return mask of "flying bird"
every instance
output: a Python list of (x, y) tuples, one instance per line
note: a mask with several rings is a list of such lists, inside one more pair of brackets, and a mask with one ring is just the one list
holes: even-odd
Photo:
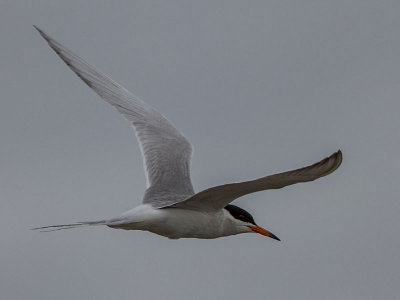
[(133, 127), (137, 137), (143, 157), (147, 183), (147, 188), (144, 193), (142, 204), (114, 218), (99, 221), (81, 222), (64, 225), (56, 225), (33, 228), (45, 231), (51, 231), (86, 226), (104, 225), (116, 229), (148, 231), (171, 239), (190, 238), (210, 239), (220, 237), (253, 232), (278, 240), (279, 238), (267, 230), (257, 225), (250, 213), (241, 208), (230, 204), (234, 200), (247, 194), (270, 189), (279, 189), (296, 183), (312, 181), (331, 173), (339, 167), (342, 161), (342, 154), (339, 150), (328, 157), (315, 164), (302, 168), (247, 181), (216, 186), (195, 194), (190, 177), (190, 163), (192, 155), (192, 146), (186, 138), (160, 113), (126, 89), (101, 72), (96, 69), (81, 58), (38, 28), (34, 26), (49, 45), (76, 75), (104, 100), (110, 104), (129, 121)]

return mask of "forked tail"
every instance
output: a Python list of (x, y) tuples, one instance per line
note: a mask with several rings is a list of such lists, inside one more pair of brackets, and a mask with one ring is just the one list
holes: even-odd
[(58, 225), (54, 225), (39, 227), (33, 228), (30, 230), (38, 230), (42, 232), (48, 232), (74, 228), (81, 227), (92, 226), (105, 225), (108, 223), (104, 220), (99, 221), (81, 222), (74, 223), (72, 224)]

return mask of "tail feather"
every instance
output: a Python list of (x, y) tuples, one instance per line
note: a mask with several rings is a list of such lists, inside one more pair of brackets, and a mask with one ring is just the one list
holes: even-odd
[(48, 232), (61, 230), (74, 228), (81, 227), (92, 226), (105, 225), (108, 223), (104, 220), (102, 220), (100, 221), (80, 222), (75, 223), (71, 224), (58, 225), (54, 225), (39, 227), (33, 228), (30, 230), (38, 230), (41, 232)]

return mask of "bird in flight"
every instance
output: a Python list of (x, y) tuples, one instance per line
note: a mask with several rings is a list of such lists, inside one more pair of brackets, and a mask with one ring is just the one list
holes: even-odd
[(44, 231), (51, 231), (86, 226), (104, 225), (116, 229), (148, 231), (171, 239), (190, 238), (210, 239), (220, 237), (253, 232), (278, 240), (279, 238), (267, 230), (257, 225), (252, 216), (245, 210), (230, 204), (234, 200), (247, 194), (270, 189), (277, 189), (297, 183), (311, 181), (330, 174), (338, 168), (342, 161), (342, 154), (340, 150), (328, 157), (312, 165), (298, 169), (243, 182), (226, 184), (209, 188), (198, 193), (194, 192), (190, 177), (190, 163), (192, 155), (192, 147), (188, 140), (160, 113), (107, 76), (86, 62), (81, 58), (38, 28), (34, 26), (49, 45), (73, 72), (104, 100), (110, 104), (130, 122), (134, 129), (141, 149), (147, 181), (147, 188), (144, 193), (142, 204), (114, 218), (99, 221), (81, 222), (64, 225), (56, 225), (33, 228)]

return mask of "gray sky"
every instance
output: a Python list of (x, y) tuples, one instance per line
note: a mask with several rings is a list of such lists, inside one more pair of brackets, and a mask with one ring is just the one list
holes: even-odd
[[(363, 0), (245, 1), (104, 1), (13, 1), (1, 0), (0, 5), (0, 134), (2, 142), (0, 149), (0, 291), (3, 299), (342, 299), (398, 299), (400, 270), (400, 202), (399, 198), (400, 108), (400, 2)], [(117, 112), (99, 98), (68, 69), (33, 28), (34, 23), (166, 115), (189, 139), (195, 147), (191, 177), (197, 191), (215, 185), (254, 178), (311, 164), (341, 148), (344, 154), (343, 164), (335, 173), (318, 181), (250, 195), (234, 202), (252, 213), (256, 221), (283, 239), (280, 243), (252, 233), (213, 240), (171, 240), (144, 232), (128, 232), (103, 228), (71, 230), (45, 234), (29, 231), (30, 227), (112, 217), (140, 203), (145, 184), (140, 151), (130, 126)]]

